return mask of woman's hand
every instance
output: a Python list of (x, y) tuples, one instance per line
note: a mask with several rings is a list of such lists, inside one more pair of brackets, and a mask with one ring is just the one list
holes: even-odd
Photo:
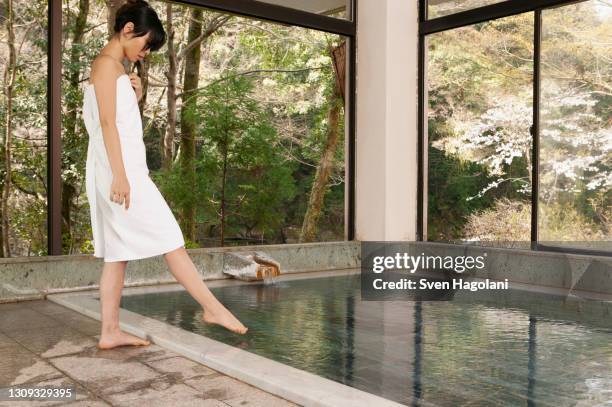
[(125, 209), (128, 210), (130, 203), (130, 186), (127, 177), (125, 175), (117, 177), (113, 177), (113, 179), (110, 190), (110, 200), (121, 205), (125, 204)]
[(142, 97), (142, 89), (141, 80), (137, 73), (133, 72), (129, 74), (129, 79), (130, 77), (131, 84), (134, 89), (137, 96), (137, 100), (140, 101)]

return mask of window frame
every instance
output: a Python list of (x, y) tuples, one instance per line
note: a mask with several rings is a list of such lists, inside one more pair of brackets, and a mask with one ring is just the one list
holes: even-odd
[(612, 257), (612, 251), (596, 250), (541, 244), (538, 237), (539, 228), (538, 217), (540, 150), (540, 104), (542, 20), (542, 10), (579, 3), (590, 0), (532, 0), (528, 2), (521, 0), (508, 0), (428, 20), (428, 0), (419, 0), (418, 69), (418, 131), (417, 156), (418, 160), (417, 183), (417, 241), (427, 241), (427, 215), (426, 211), (428, 203), (427, 182), (428, 137), (427, 130), (427, 116), (428, 90), (426, 86), (427, 70), (427, 60), (426, 37), (431, 34), (467, 26), (482, 22), (529, 12), (534, 13), (534, 32), (533, 43), (534, 47), (533, 96), (533, 119), (531, 128), (532, 144), (532, 183), (531, 206), (531, 250), (602, 256)]

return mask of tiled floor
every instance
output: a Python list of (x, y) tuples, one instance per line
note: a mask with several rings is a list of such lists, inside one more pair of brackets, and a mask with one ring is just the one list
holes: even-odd
[(69, 402), (64, 401), (14, 402), (0, 401), (0, 406), (54, 405), (81, 406), (124, 406), (145, 405), (149, 407), (158, 406), (263, 406), (267, 407), (296, 406), (295, 404), (213, 370), (154, 344), (144, 347), (123, 347), (107, 350), (100, 350), (95, 346), (99, 337), (100, 322), (48, 301), (26, 301), (0, 305), (0, 388), (18, 385), (37, 386), (71, 384), (76, 386), (76, 400)]

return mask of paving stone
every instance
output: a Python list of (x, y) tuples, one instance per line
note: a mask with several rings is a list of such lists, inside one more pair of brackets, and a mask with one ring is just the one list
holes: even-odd
[(51, 315), (60, 313), (73, 312), (71, 309), (48, 300), (34, 300), (32, 301), (25, 301), (21, 303), (28, 308), (43, 314), (47, 315)]
[[(146, 349), (155, 345), (143, 346), (131, 346), (127, 345), (116, 347), (111, 349), (101, 350), (96, 347), (87, 348), (78, 355), (82, 357), (87, 357), (98, 358), (117, 361), (120, 362), (137, 362), (142, 363), (148, 361), (150, 356), (157, 353), (157, 351), (151, 352), (146, 352)], [(94, 339), (97, 344), (98, 340), (94, 338)], [(175, 353), (173, 356), (177, 356)]]
[(8, 311), (11, 310), (22, 309), (23, 307), (24, 302), (20, 301), (18, 302), (0, 303), (0, 312)]
[(118, 351), (119, 348), (109, 349), (105, 350), (101, 350), (96, 347), (89, 348), (85, 348), (82, 352), (77, 355), (72, 355), (75, 356), (85, 357), (92, 358), (97, 358), (117, 361), (120, 362), (124, 362), (131, 361), (125, 355)]
[(99, 335), (101, 330), (101, 322), (95, 319), (86, 316), (71, 310), (67, 310), (67, 311), (50, 314), (49, 316), (57, 321), (86, 335), (90, 336)]
[(77, 401), (73, 403), (63, 404), (67, 407), (104, 407), (111, 406), (111, 404), (109, 404), (103, 401), (99, 400), (95, 400), (85, 399), (87, 400)]
[[(20, 345), (10, 337), (2, 333), (0, 333), (0, 351), (4, 351), (2, 349), (9, 348), (19, 347)], [(6, 352), (11, 352), (9, 351), (11, 350), (7, 349)]]
[(74, 353), (81, 352), (85, 349), (96, 345), (97, 342), (91, 337), (83, 334), (69, 327), (58, 325), (60, 326), (43, 327), (31, 329), (18, 330), (13, 332), (7, 332), (5, 334), (26, 348), (44, 358), (49, 358)]
[(216, 371), (196, 362), (180, 356), (174, 357), (151, 361), (146, 362), (148, 365), (161, 372), (175, 375), (176, 381), (182, 381), (195, 377), (216, 374), (218, 373)]
[(227, 399), (234, 399), (240, 397), (248, 397), (261, 390), (228, 376), (220, 375), (209, 375), (185, 380), (184, 383), (203, 393), (204, 398), (210, 398), (223, 401)]
[[(112, 349), (125, 359), (136, 361), (146, 362), (180, 356), (178, 354), (153, 343), (146, 346), (123, 346)], [(99, 335), (95, 337), (99, 341)]]
[(156, 379), (162, 378), (162, 375), (157, 372), (153, 369), (141, 363), (137, 362), (124, 361), (119, 359), (101, 357), (100, 355), (111, 353), (112, 349), (107, 351), (99, 351), (94, 353), (95, 357), (84, 356), (87, 352), (79, 355), (67, 356), (49, 359), (53, 365), (70, 376), (76, 378), (89, 389), (93, 391), (97, 394), (110, 394), (127, 391), (131, 391), (149, 386)]
[(298, 407), (299, 405), (261, 390), (259, 390), (251, 395), (228, 399), (224, 399), (223, 402), (233, 407)]
[(0, 332), (5, 333), (22, 329), (29, 329), (33, 328), (58, 325), (58, 321), (26, 307), (16, 308), (6, 310), (6, 308), (3, 304), (0, 308)]
[(7, 387), (33, 381), (40, 381), (58, 378), (64, 375), (46, 361), (38, 357), (33, 353), (20, 346), (12, 348), (10, 352), (3, 352), (3, 356), (0, 360), (0, 387)]
[(229, 406), (225, 403), (221, 401), (214, 399), (207, 399), (200, 401), (200, 402), (199, 406), (206, 407), (227, 407)]
[(108, 399), (113, 405), (118, 407), (125, 406), (129, 407), (137, 405), (145, 405), (148, 407), (162, 407), (171, 406), (175, 407), (202, 406), (220, 406), (227, 407), (227, 405), (217, 401), (206, 403), (200, 394), (192, 388), (183, 384), (174, 384), (166, 388), (160, 389), (156, 389), (152, 387), (140, 389), (139, 390), (109, 395)]
[(144, 352), (139, 356), (139, 360), (146, 362), (151, 362), (180, 356), (179, 354), (173, 351), (164, 348), (153, 343), (151, 345), (143, 348)]

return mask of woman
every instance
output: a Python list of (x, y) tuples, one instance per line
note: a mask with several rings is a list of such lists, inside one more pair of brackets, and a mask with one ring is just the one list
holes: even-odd
[(135, 73), (125, 74), (123, 63), (126, 59), (131, 62), (142, 61), (150, 52), (160, 49), (166, 39), (163, 26), (154, 10), (144, 0), (129, 0), (116, 13), (113, 36), (93, 62), (89, 82), (84, 89), (83, 116), (89, 139), (86, 173), (86, 189), (90, 207), (95, 257), (104, 257), (104, 266), (100, 282), (102, 328), (98, 347), (102, 350), (124, 345), (148, 345), (150, 342), (120, 331), (118, 318), (120, 301), (127, 261), (163, 254), (170, 271), (204, 309), (203, 321), (223, 326), (236, 333), (244, 334), (248, 331), (214, 296), (203, 282), (185, 249), (181, 230), (165, 200), (150, 178), (146, 162), (146, 152), (143, 140), (142, 125), (138, 103), (142, 96), (140, 79)]

